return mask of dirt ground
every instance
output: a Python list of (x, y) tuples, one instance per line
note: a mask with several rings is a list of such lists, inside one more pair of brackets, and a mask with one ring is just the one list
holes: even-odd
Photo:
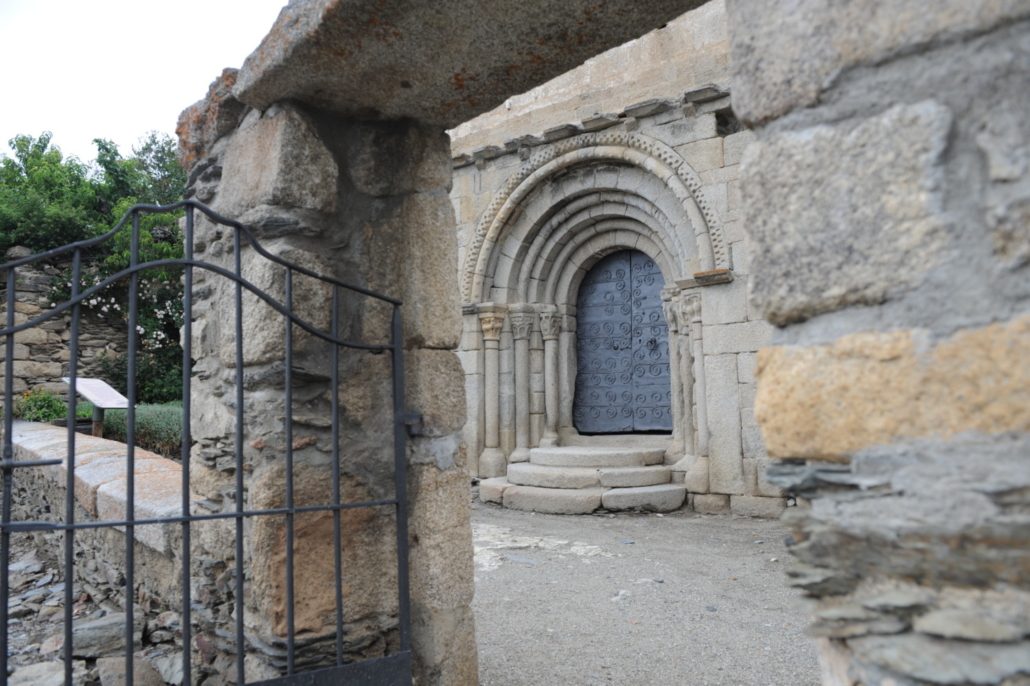
[(784, 528), (774, 521), (686, 513), (621, 515), (558, 516), (511, 511), (476, 501), (472, 515), (476, 570), (476, 615), (481, 684), (485, 686), (720, 685), (803, 686), (820, 683), (813, 642), (803, 634), (808, 611), (798, 592), (786, 586)]

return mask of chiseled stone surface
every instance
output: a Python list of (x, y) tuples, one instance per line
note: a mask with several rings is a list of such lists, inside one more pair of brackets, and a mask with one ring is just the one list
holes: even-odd
[(474, 3), (446, 0), (417, 8), (402, 0), (336, 2), (329, 0), (300, 0), (285, 7), (270, 32), (241, 68), (234, 92), (240, 100), (259, 109), (278, 101), (297, 100), (355, 118), (414, 119), (442, 126), (454, 126), (502, 103), (508, 96), (525, 91), (582, 63), (585, 59), (657, 27), (701, 3), (697, 0), (640, 0), (631, 7), (576, 0), (559, 3), (543, 0), (514, 3)]
[(939, 260), (947, 244), (947, 221), (943, 211), (941, 157), (947, 145), (951, 119), (950, 110), (935, 101), (926, 101), (912, 105), (899, 105), (868, 118), (767, 135), (749, 147), (742, 164), (743, 214), (753, 253), (749, 291), (751, 305), (772, 322), (780, 326), (853, 305), (880, 303), (894, 292), (914, 284)]
[[(966, 433), (953, 440), (923, 440), (871, 448), (857, 454), (848, 466), (820, 463), (781, 465), (769, 470), (775, 480), (801, 498), (812, 500), (810, 507), (792, 508), (782, 519), (792, 528), (790, 548), (796, 561), (787, 572), (794, 584), (818, 600), (814, 632), (834, 638), (834, 645), (869, 683), (893, 674), (935, 683), (997, 683), (1026, 669), (1023, 661), (1030, 651), (1030, 550), (1025, 546), (1030, 525), (1026, 503), (1030, 477), (1026, 457), (1030, 442), (1024, 433), (990, 435)], [(954, 541), (962, 540), (961, 555), (955, 551)]]
[(743, 495), (730, 495), (730, 509), (733, 514), (743, 516), (765, 518), (778, 518), (786, 508), (786, 503), (784, 498)]
[(691, 499), (694, 511), (703, 514), (718, 514), (725, 513), (730, 511), (730, 496), (721, 494), (702, 494), (698, 493), (693, 495)]
[(854, 334), (824, 346), (767, 348), (759, 352), (759, 379), (756, 409), (770, 456), (782, 458), (813, 458), (842, 461), (861, 448), (907, 438), (954, 435), (968, 430), (995, 433), (1015, 430), (1030, 431), (1030, 365), (1030, 315), (1004, 323), (963, 331), (934, 344), (918, 331)]
[(635, 487), (615, 488), (605, 491), (600, 499), (604, 508), (611, 510), (638, 510), (665, 512), (676, 510), (682, 506), (686, 497), (686, 487), (681, 484), (665, 484)]
[(555, 514), (587, 514), (601, 507), (601, 498), (606, 489), (599, 488), (560, 489), (512, 485), (503, 491), (503, 504), (506, 508)]
[[(310, 119), (298, 109), (289, 105), (278, 105), (269, 109), (259, 118), (249, 117), (244, 120), (244, 125), (235, 132), (222, 160), (222, 180), (215, 208), (232, 217), (257, 206), (264, 205), (311, 210), (328, 214), (335, 210), (338, 169), (335, 161), (319, 138)], [(306, 179), (304, 183), (297, 183), (298, 178)]]
[(743, 120), (756, 124), (782, 115), (793, 109), (816, 104), (824, 92), (832, 88), (843, 73), (857, 66), (878, 64), (894, 56), (990, 29), (1030, 14), (1030, 7), (1020, 0), (984, 0), (973, 3), (962, 0), (938, 0), (930, 9), (920, 0), (894, 0), (887, 4), (874, 0), (855, 0), (842, 4), (829, 0), (804, 0), (800, 2), (767, 4), (762, 0), (726, 0), (730, 27), (734, 109)]

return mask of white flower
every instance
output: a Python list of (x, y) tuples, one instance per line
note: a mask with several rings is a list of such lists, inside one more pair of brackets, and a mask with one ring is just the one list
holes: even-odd
[(145, 332), (144, 328), (141, 326), (137, 325), (136, 329), (138, 334), (144, 334)]

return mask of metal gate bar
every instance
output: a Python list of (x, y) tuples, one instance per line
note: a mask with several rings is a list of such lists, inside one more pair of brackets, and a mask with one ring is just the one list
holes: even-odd
[[(335, 683), (342, 676), (360, 683), (402, 684), (411, 680), (410, 604), (408, 570), (403, 343), (399, 300), (322, 275), (266, 252), (247, 227), (219, 215), (193, 199), (167, 206), (135, 205), (110, 232), (98, 237), (0, 265), (6, 271), (7, 313), (5, 328), (0, 333), (5, 339), (2, 483), (3, 501), (0, 511), (0, 684), (6, 686), (9, 663), (8, 601), (11, 533), (64, 531), (64, 682), (71, 686), (73, 663), (74, 544), (76, 530), (123, 527), (125, 531), (125, 676), (128, 686), (133, 684), (135, 527), (158, 524), (180, 524), (182, 537), (181, 608), (184, 683), (192, 683), (192, 651), (190, 530), (193, 522), (233, 519), (235, 523), (235, 602), (236, 683), (245, 684), (243, 525), (247, 517), (284, 516), (286, 532), (287, 676), (264, 683), (279, 685)], [(81, 303), (120, 280), (129, 279), (127, 394), (126, 516), (118, 520), (76, 522), (74, 493), (76, 388)], [(135, 518), (136, 346), (139, 276), (144, 271), (167, 267), (183, 267), (183, 333), (182, 510), (180, 516)], [(65, 522), (11, 521), (14, 469), (58, 465), (62, 460), (13, 461), (13, 371), (14, 335), (69, 312), (71, 316), (65, 510)], [(197, 267), (234, 281), (235, 329), (235, 506), (232, 511), (196, 514), (190, 510), (190, 404), (192, 354), (193, 270)], [(284, 317), (284, 370), (285, 498), (284, 507), (246, 509), (243, 502), (244, 377), (243, 372), (243, 288)], [(394, 507), (396, 535), (399, 651), (387, 657), (347, 665), (344, 653), (344, 614), (341, 514), (346, 509)], [(391, 353), (393, 404), (394, 497), (343, 503), (340, 483), (339, 348)], [(294, 325), (331, 345), (332, 503), (298, 506), (294, 502), (292, 425)], [(296, 673), (294, 546), (296, 514), (331, 511), (334, 531), (335, 668), (305, 673)], [(23, 265), (51, 261), (70, 252), (72, 256), (71, 297), (34, 319), (15, 325), (16, 269)], [(340, 338), (339, 309), (342, 290), (382, 302), (392, 307), (389, 343), (370, 343)], [(140, 215), (171, 212), (184, 209), (184, 258), (139, 262)], [(85, 290), (81, 288), (82, 252), (111, 238), (131, 219), (130, 266)], [(330, 331), (324, 332), (293, 313), (293, 273), (322, 281), (332, 287)], [(195, 213), (197, 209), (213, 222), (233, 229), (233, 270), (194, 259)], [(285, 268), (285, 303), (280, 303), (243, 277), (240, 253), (245, 241), (257, 254)]]

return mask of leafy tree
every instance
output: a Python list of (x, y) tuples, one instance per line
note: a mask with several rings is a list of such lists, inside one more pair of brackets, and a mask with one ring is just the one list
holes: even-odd
[(8, 142), (14, 156), (0, 158), (0, 256), (13, 245), (23, 245), (38, 252), (94, 236), (108, 227), (107, 217), (100, 210), (94, 183), (89, 174), (89, 168), (76, 158), (64, 158), (59, 148), (51, 145), (51, 133), (45, 132), (37, 138), (20, 134)]
[[(74, 158), (63, 158), (59, 149), (51, 145), (51, 134), (45, 133), (38, 138), (18, 136), (9, 142), (14, 156), (0, 158), (0, 255), (13, 245), (24, 245), (38, 252), (108, 232), (134, 204), (171, 204), (182, 197), (187, 178), (177, 159), (176, 143), (170, 136), (151, 131), (134, 149), (132, 156), (124, 158), (113, 141), (94, 139), (99, 154), (90, 166)], [(137, 396), (141, 402), (160, 402), (179, 397), (181, 390), (181, 354), (177, 332), (182, 324), (181, 268), (167, 268), (141, 272), (138, 305)], [(182, 258), (182, 236), (178, 225), (182, 212), (140, 215), (139, 262)], [(128, 222), (117, 234), (84, 254), (82, 286), (84, 290), (127, 268), (130, 263), (131, 226)], [(128, 279), (122, 279), (83, 302), (83, 306), (104, 318), (125, 321), (128, 310)], [(125, 391), (125, 361), (123, 356), (108, 360), (109, 381)], [(69, 297), (70, 268), (53, 284), (52, 299), (56, 303)]]

